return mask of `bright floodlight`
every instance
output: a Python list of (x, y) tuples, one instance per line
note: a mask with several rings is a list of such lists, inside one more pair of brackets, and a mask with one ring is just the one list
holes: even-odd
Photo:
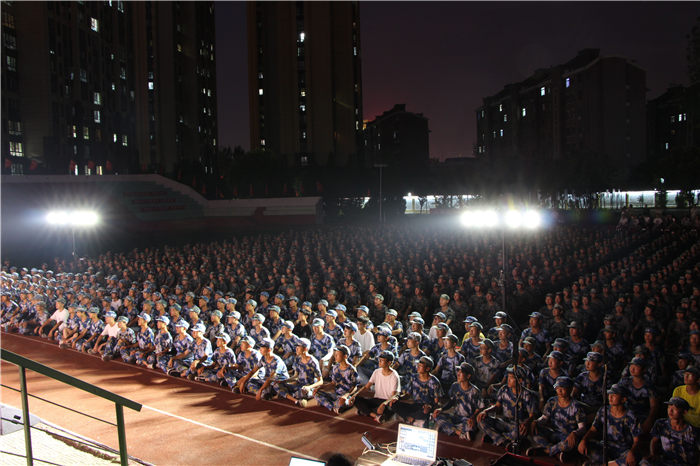
[(488, 211), (468, 211), (463, 214), (462, 221), (466, 226), (476, 228), (491, 228), (497, 226), (499, 222), (498, 216), (495, 211), (490, 210)]
[(98, 217), (96, 213), (89, 211), (74, 211), (70, 212), (62, 211), (56, 211), (48, 213), (47, 217), (47, 222), (50, 224), (57, 225), (76, 226), (74, 225), (88, 226), (95, 225), (98, 221)]
[(511, 228), (517, 228), (521, 226), (523, 221), (523, 217), (519, 211), (512, 210), (505, 213), (505, 223)]
[(54, 225), (59, 224), (65, 221), (66, 217), (66, 213), (64, 212), (57, 211), (53, 212), (50, 212), (47, 216), (47, 222)]
[(541, 218), (539, 213), (535, 211), (529, 211), (524, 213), (523, 218), (523, 225), (528, 228), (537, 228), (541, 222)]

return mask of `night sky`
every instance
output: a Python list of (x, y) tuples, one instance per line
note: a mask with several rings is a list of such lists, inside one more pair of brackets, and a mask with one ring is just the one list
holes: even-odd
[[(360, 6), (364, 103), (364, 119), (370, 120), (399, 103), (405, 103), (408, 111), (424, 114), (429, 120), (431, 157), (444, 158), (471, 155), (476, 136), (475, 111), (482, 103), (482, 98), (497, 93), (506, 84), (524, 80), (538, 68), (545, 68), (568, 61), (584, 48), (599, 48), (604, 55), (618, 55), (634, 60), (647, 71), (648, 100), (664, 93), (670, 83), (688, 85), (685, 55), (688, 34), (700, 15), (700, 2), (363, 2)], [(249, 150), (247, 64), (245, 2), (216, 2), (218, 115), (220, 145), (240, 146)]]

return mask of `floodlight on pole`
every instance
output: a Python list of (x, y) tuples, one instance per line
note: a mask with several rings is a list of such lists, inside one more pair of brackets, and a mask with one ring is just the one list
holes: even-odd
[[(507, 283), (506, 230), (528, 229), (533, 230), (541, 225), (541, 215), (535, 211), (529, 211), (509, 210), (501, 213), (491, 210), (466, 211), (462, 216), (461, 221), (468, 228), (479, 229), (491, 229), (500, 228), (502, 243), (502, 256), (503, 266), (501, 271), (502, 309), (508, 316), (517, 331), (513, 335), (513, 353), (514, 373), (517, 373), (518, 361), (518, 349), (517, 336), (520, 332), (517, 324), (511, 315), (506, 311), (507, 295), (506, 287)], [(519, 453), (520, 435), (519, 430), (517, 430), (512, 452)], [(519, 419), (518, 410), (516, 410), (515, 419), (515, 424), (519, 426)]]
[(74, 211), (52, 211), (48, 213), (46, 219), (48, 224), (56, 226), (70, 226), (72, 234), (72, 254), (74, 262), (76, 249), (75, 244), (75, 227), (88, 227), (96, 225), (99, 221), (99, 217), (95, 212), (82, 210), (76, 210)]

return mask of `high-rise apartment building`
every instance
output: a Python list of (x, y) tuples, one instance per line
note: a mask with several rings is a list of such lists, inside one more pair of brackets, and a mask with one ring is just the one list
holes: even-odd
[(483, 99), (483, 105), (477, 109), (477, 155), (487, 157), (495, 161), (506, 160), (525, 162), (537, 159), (552, 160), (571, 155), (597, 153), (609, 157), (610, 162), (624, 170), (637, 165), (646, 158), (646, 126), (645, 117), (646, 95), (646, 72), (633, 61), (619, 56), (611, 55), (601, 56), (598, 49), (585, 49), (567, 63), (539, 70), (522, 82), (506, 85), (501, 92)]
[(429, 169), (429, 134), (428, 119), (421, 113), (406, 112), (406, 104), (397, 104), (390, 110), (385, 112), (366, 124), (364, 131), (364, 155), (369, 164), (397, 164), (424, 175)]
[(126, 173), (144, 165), (156, 170), (170, 171), (178, 159), (200, 160), (206, 166), (212, 165), (216, 151), (216, 87), (214, 51), (214, 2), (139, 2), (103, 1), (23, 2), (3, 1), (1, 5), (3, 18), (2, 89), (3, 158), (12, 165), (11, 173), (28, 173), (32, 170), (53, 174), (81, 174)]
[(259, 1), (247, 3), (249, 62), (249, 93), (251, 148), (262, 147), (286, 159), (286, 164), (298, 166), (334, 164), (340, 166), (362, 164), (362, 100), (360, 24), (359, 1), (324, 1), (270, 2)]
[(648, 102), (647, 109), (648, 159), (656, 162), (670, 153), (671, 149), (700, 144), (700, 133), (692, 121), (693, 114), (691, 93), (693, 89), (679, 85), (670, 87), (664, 94)]

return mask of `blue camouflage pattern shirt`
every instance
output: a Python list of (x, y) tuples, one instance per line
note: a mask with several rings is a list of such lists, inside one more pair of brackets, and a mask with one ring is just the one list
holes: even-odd
[(334, 364), (331, 375), (331, 380), (336, 383), (335, 393), (341, 396), (346, 394), (353, 390), (358, 383), (358, 374), (355, 368), (352, 364), (348, 364), (348, 367), (344, 370), (340, 369), (340, 364)]
[[(506, 385), (505, 385), (497, 392), (496, 401), (501, 404), (503, 411), (503, 419), (509, 422), (514, 422), (516, 406), (517, 394)], [(523, 388), (521, 400), (518, 408), (519, 420), (522, 422), (530, 416), (530, 413), (534, 413), (539, 398), (532, 392)]]
[(316, 358), (320, 361), (325, 356), (335, 347), (335, 343), (333, 339), (330, 335), (324, 333), (323, 337), (319, 340), (316, 335), (312, 336), (311, 341), (311, 347), (309, 352)]
[(629, 390), (630, 394), (627, 398), (627, 407), (633, 411), (641, 419), (646, 419), (651, 411), (650, 399), (659, 399), (658, 394), (654, 386), (646, 380), (641, 388), (635, 388), (633, 384), (633, 377), (624, 377), (618, 383), (618, 385), (623, 386)]
[(137, 341), (140, 349), (145, 349), (150, 345), (154, 343), (154, 334), (152, 329), (146, 327), (146, 330), (140, 330), (137, 335)]
[(209, 361), (209, 359), (212, 354), (212, 347), (211, 342), (207, 339), (203, 337), (199, 343), (195, 340), (193, 341), (191, 349), (193, 358), (200, 360)]
[(244, 338), (243, 337), (247, 336), (247, 332), (244, 327), (240, 322), (234, 327), (227, 323), (225, 326), (225, 331), (234, 341), (236, 337)]
[(173, 347), (173, 340), (171, 334), (168, 332), (163, 333), (159, 332), (154, 338), (155, 353), (160, 353), (169, 352)]
[(700, 458), (698, 450), (700, 442), (700, 431), (688, 423), (685, 429), (681, 431), (675, 431), (671, 426), (669, 419), (658, 419), (652, 429), (651, 435), (661, 441), (662, 449), (662, 458), (669, 461), (673, 461), (680, 466), (694, 466), (698, 465)]
[(298, 377), (298, 383), (305, 386), (312, 384), (319, 380), (322, 376), (320, 366), (318, 360), (311, 355), (309, 361), (305, 363), (301, 360), (301, 356), (296, 358), (293, 365), (293, 369)]
[(450, 385), (457, 381), (457, 370), (464, 361), (465, 363), (465, 357), (461, 353), (457, 353), (453, 356), (449, 356), (448, 351), (445, 351), (440, 357), (437, 363), (442, 369), (440, 376), (440, 380), (445, 383)]
[(128, 327), (124, 330), (119, 330), (117, 337), (124, 345), (130, 345), (136, 343), (136, 336), (134, 332), (131, 328)]
[(405, 393), (408, 394), (412, 397), (414, 404), (427, 404), (432, 405), (435, 403), (435, 399), (438, 399), (442, 397), (444, 393), (438, 378), (431, 374), (427, 381), (421, 381), (418, 374), (416, 374), (411, 378), (406, 387)]
[(290, 353), (295, 354), (295, 349), (298, 343), (299, 339), (296, 335), (292, 334), (292, 338), (288, 339), (283, 335), (279, 336), (275, 343), (275, 349), (281, 349), (283, 354)]
[(218, 349), (211, 355), (211, 360), (220, 367), (224, 367), (227, 365), (236, 363), (236, 356), (232, 349), (225, 347), (224, 353)]
[(182, 354), (189, 350), (190, 354), (183, 360), (190, 360), (193, 358), (192, 353), (192, 346), (194, 343), (194, 339), (189, 334), (185, 334), (185, 338), (181, 339), (177, 336), (173, 341), (173, 346), (176, 355)]
[(414, 357), (411, 353), (411, 349), (406, 349), (398, 358), (399, 368), (398, 372), (402, 375), (413, 375), (417, 373), (417, 365), (421, 357), (425, 356), (425, 353), (421, 350), (419, 350), (419, 354)]
[[(633, 444), (635, 437), (639, 437), (642, 433), (641, 426), (637, 417), (632, 410), (628, 409), (622, 417), (617, 418), (611, 414), (611, 407), (607, 406), (608, 432), (608, 442), (613, 451), (623, 451), (629, 449)], [(604, 406), (598, 410), (594, 419), (593, 424), (597, 431), (602, 432), (604, 428)]]
[(488, 383), (494, 375), (499, 373), (500, 361), (492, 355), (491, 359), (488, 363), (484, 362), (483, 356), (478, 356), (474, 362), (475, 374), (475, 381), (481, 388), (485, 388)]
[[(275, 322), (271, 319), (265, 321), (265, 326), (268, 330), (271, 337), (277, 334), (277, 332), (281, 331), (282, 328), (284, 324), (284, 320), (280, 318)], [(251, 333), (252, 335), (252, 330)]]
[(263, 374), (261, 377), (266, 379), (272, 377), (272, 381), (280, 381), (288, 379), (289, 375), (285, 364), (281, 358), (277, 355), (271, 353), (271, 361), (268, 361), (266, 357), (261, 357), (256, 366), (261, 369)]
[[(242, 367), (241, 372), (246, 374), (250, 372), (258, 363), (262, 357), (261, 353), (257, 349), (252, 349), (249, 356), (246, 356), (246, 352), (242, 351), (238, 354), (237, 360), (237, 364)], [(259, 377), (261, 375), (257, 373), (255, 377)]]
[(257, 346), (266, 338), (270, 338), (270, 332), (266, 327), (262, 326), (259, 331), (255, 327), (251, 327), (248, 333), (255, 341)]
[(508, 347), (505, 349), (500, 349), (500, 340), (496, 342), (492, 351), (492, 356), (499, 360), (501, 364), (502, 363), (507, 361), (511, 359), (513, 355), (513, 343), (511, 342), (508, 343)]
[(544, 328), (540, 328), (540, 331), (537, 333), (533, 333), (531, 328), (527, 328), (522, 331), (521, 337), (521, 341), (528, 337), (532, 337), (535, 341), (535, 345), (534, 352), (538, 354), (545, 354), (547, 349), (547, 343), (551, 343), (551, 339), (548, 332)]
[(558, 402), (558, 397), (552, 397), (546, 403), (543, 410), (543, 415), (548, 418), (551, 425), (556, 432), (563, 433), (567, 435), (578, 429), (578, 423), (586, 423), (586, 414), (581, 404), (577, 400), (572, 399), (567, 407), (561, 407)]
[(476, 386), (472, 385), (465, 391), (459, 382), (455, 382), (449, 390), (448, 395), (455, 403), (454, 414), (463, 418), (471, 418), (476, 410), (485, 408), (484, 406), (480, 391)]
[(480, 354), (479, 347), (479, 343), (474, 344), (471, 338), (467, 338), (463, 343), (461, 347), (461, 352), (465, 358), (468, 363), (473, 365), (476, 359)]
[(332, 329), (328, 328), (327, 322), (324, 328), (324, 333), (325, 333), (331, 336), (336, 344), (337, 345), (340, 340), (344, 338), (344, 332), (342, 327), (338, 324)]
[(361, 347), (358, 341), (354, 339), (348, 344), (347, 339), (343, 338), (338, 344), (341, 345), (346, 345), (350, 351), (347, 360), (352, 363), (357, 358), (361, 357), (362, 355)]
[[(584, 371), (575, 379), (575, 386), (579, 391), (579, 395), (580, 401), (593, 406), (604, 404), (604, 400), (603, 381), (604, 377), (601, 373), (597, 381), (592, 381), (589, 377), (589, 371)], [(610, 378), (608, 378), (608, 386), (610, 386)]]

